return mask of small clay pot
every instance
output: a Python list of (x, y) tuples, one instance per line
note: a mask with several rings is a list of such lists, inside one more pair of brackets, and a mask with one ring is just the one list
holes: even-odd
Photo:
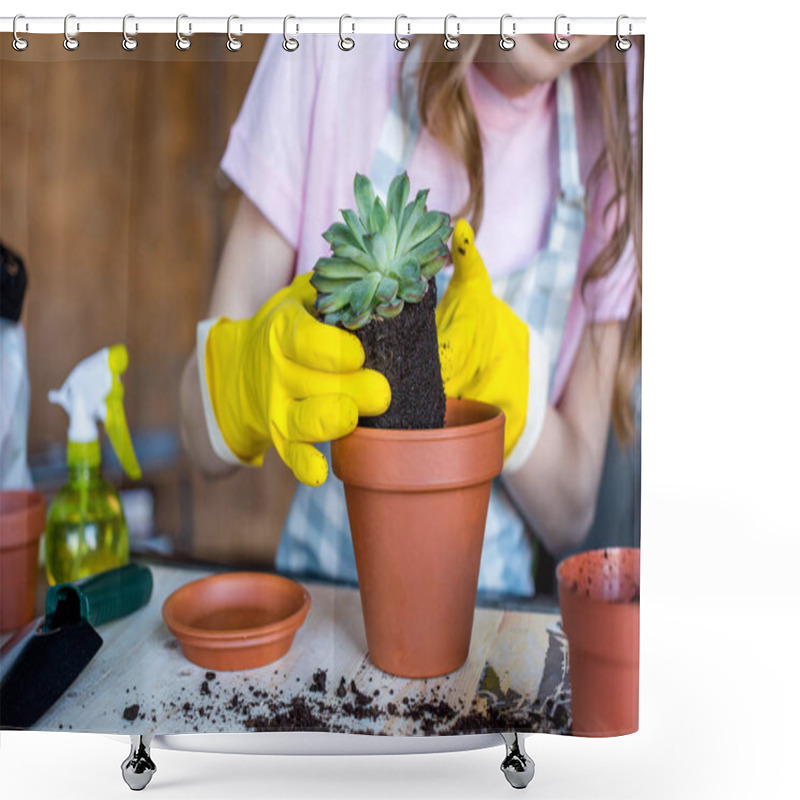
[(39, 540), (45, 529), (46, 519), (46, 505), (44, 496), (38, 492), (21, 490), (15, 491), (0, 491), (0, 631), (4, 632), (16, 629), (31, 621), (34, 617), (38, 571)]
[(569, 644), (569, 664), (574, 734), (586, 736), (617, 736), (635, 732), (638, 728), (640, 551), (636, 548), (608, 548), (580, 553), (563, 560), (557, 570), (560, 606), (563, 624)]
[(486, 517), (492, 480), (501, 472), (503, 461), (504, 416), (499, 408), (474, 401), (447, 399), (446, 427), (432, 430), (389, 430), (358, 427), (351, 435), (332, 443), (332, 464), (334, 472), (344, 483), (370, 658), (377, 667), (390, 674), (411, 678), (429, 678), (459, 669), (468, 658)]
[(214, 670), (245, 670), (263, 666), (280, 658), (290, 649), (296, 632), (305, 620), (311, 603), (310, 595), (300, 584), (280, 576), (263, 573), (238, 572), (220, 574), (197, 580), (180, 587), (167, 598), (162, 607), (162, 616), (169, 629), (178, 640), (185, 657), (197, 665)]

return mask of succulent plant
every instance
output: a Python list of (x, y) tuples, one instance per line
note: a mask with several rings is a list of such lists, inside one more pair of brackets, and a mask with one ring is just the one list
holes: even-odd
[(413, 201), (407, 203), (410, 187), (407, 173), (401, 173), (392, 180), (385, 204), (376, 193), (369, 179), (358, 173), (354, 179), (354, 192), (357, 210), (342, 209), (343, 222), (335, 222), (323, 235), (332, 247), (332, 256), (318, 259), (313, 269), (312, 284), (317, 290), (316, 309), (328, 324), (340, 324), (351, 330), (359, 329), (373, 319), (395, 318), (403, 309), (404, 303), (420, 303), (427, 290), (428, 280), (438, 272), (448, 259), (447, 243), (451, 233), (449, 214), (437, 211), (428, 211), (426, 205), (428, 190), (420, 190)]

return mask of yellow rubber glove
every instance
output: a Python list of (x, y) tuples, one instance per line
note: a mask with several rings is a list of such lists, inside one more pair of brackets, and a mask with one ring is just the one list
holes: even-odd
[(307, 274), (299, 277), (271, 298), (253, 318), (237, 321), (222, 318), (210, 328), (205, 348), (205, 377), (216, 422), (231, 452), (242, 462), (259, 466), (271, 444), (300, 481), (313, 487), (326, 481), (328, 466), (324, 456), (311, 444), (343, 437), (356, 427), (359, 415), (370, 416), (386, 412), (392, 395), (387, 380), (379, 372), (363, 369), (365, 353), (357, 337), (346, 331), (320, 322), (311, 314), (316, 293)]
[(468, 222), (460, 218), (455, 226), (451, 246), (454, 274), (436, 310), (436, 320), (443, 380), (446, 396), (478, 400), (499, 406), (506, 415), (504, 458), (508, 458), (521, 436), (526, 423), (529, 389), (529, 328), (504, 302), (493, 295), (490, 277), (475, 244), (474, 232)]

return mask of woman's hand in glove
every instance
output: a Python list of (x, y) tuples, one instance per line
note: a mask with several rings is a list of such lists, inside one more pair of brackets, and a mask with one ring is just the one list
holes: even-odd
[[(506, 416), (505, 437), (506, 469), (520, 466), (533, 448), (528, 428), (531, 366), (530, 357), (535, 349), (538, 367), (541, 361), (539, 346), (543, 344), (536, 333), (525, 324), (506, 303), (494, 296), (489, 275), (475, 244), (474, 232), (463, 218), (456, 223), (452, 239), (453, 277), (438, 306), (436, 316), (442, 372), (446, 396), (474, 399), (499, 406)], [(518, 449), (523, 437), (525, 431), (524, 452)], [(508, 464), (514, 452), (514, 465)]]
[[(201, 383), (205, 385), (214, 420), (206, 409), (206, 418), (214, 449), (227, 460), (260, 466), (267, 449), (272, 445), (300, 482), (313, 486), (322, 484), (328, 475), (327, 461), (311, 443), (341, 438), (354, 430), (360, 417), (384, 414), (391, 400), (390, 386), (382, 374), (362, 368), (365, 356), (362, 345), (354, 334), (318, 321), (311, 312), (316, 291), (310, 284), (310, 275), (303, 275), (273, 296), (253, 318), (234, 321), (222, 317), (207, 329), (207, 339), (200, 353)], [(215, 424), (230, 453), (221, 453)]]

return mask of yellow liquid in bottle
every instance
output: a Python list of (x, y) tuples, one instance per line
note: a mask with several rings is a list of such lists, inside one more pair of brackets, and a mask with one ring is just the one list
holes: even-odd
[(74, 581), (87, 576), (123, 565), (128, 562), (128, 535), (125, 526), (117, 519), (107, 519), (88, 522), (83, 525), (67, 522), (55, 524), (48, 531), (50, 538), (49, 546), (46, 546), (46, 565), (48, 581), (52, 584)]
[(129, 542), (127, 528), (119, 496), (114, 488), (100, 477), (98, 468), (91, 468), (76, 476), (72, 469), (70, 481), (56, 496), (51, 505), (45, 537), (45, 562), (49, 584), (69, 582), (129, 563)]

